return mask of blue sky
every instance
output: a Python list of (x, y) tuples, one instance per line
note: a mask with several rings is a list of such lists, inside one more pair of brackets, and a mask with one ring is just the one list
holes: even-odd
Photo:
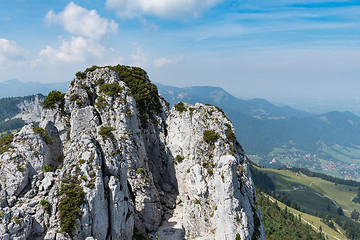
[(237, 1), (223, 0), (103, 0), (55, 1), (0, 0), (0, 81), (17, 78), (23, 81), (55, 82), (71, 80), (76, 72), (93, 65), (111, 65), (120, 64), (141, 66), (146, 70), (153, 81), (168, 85), (180, 86), (209, 85), (222, 87), (236, 96), (245, 98), (260, 97), (269, 99), (308, 98), (320, 97), (329, 98), (359, 98), (360, 83), (360, 2), (353, 0), (326, 1), (322, 0), (243, 0)]

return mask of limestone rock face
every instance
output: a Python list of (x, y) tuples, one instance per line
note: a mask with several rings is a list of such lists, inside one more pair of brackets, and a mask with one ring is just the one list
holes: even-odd
[(21, 101), (18, 105), (17, 103), (17, 107), (20, 111), (20, 113), (11, 118), (14, 119), (19, 118), (23, 120), (24, 122), (29, 123), (35, 122), (39, 122), (42, 110), (42, 103), (44, 99), (43, 95), (38, 94), (40, 95), (35, 95), (33, 99)]
[(179, 208), (181, 208), (180, 221), (185, 230), (185, 236), (190, 239), (235, 239), (238, 234), (243, 239), (251, 239), (253, 235), (262, 238), (263, 234), (260, 211), (255, 205), (256, 197), (255, 191), (246, 162), (246, 157), (241, 147), (235, 139), (233, 126), (221, 110), (215, 107), (198, 104), (194, 106), (184, 105), (185, 111), (178, 111), (173, 107), (167, 119), (168, 128), (167, 145), (174, 157), (174, 162), (179, 194), (177, 198)]
[(135, 76), (130, 66), (125, 69), (130, 72), (126, 81), (121, 78), (126, 76), (108, 68), (97, 68), (89, 70), (75, 78), (65, 94), (53, 99), (53, 105), (42, 110), (39, 128), (29, 124), (16, 134), (8, 150), (0, 156), (0, 235), (5, 239), (96, 239), (100, 240), (117, 239), (130, 239), (142, 235), (150, 239), (158, 236), (163, 239), (265, 239), (260, 210), (255, 205), (256, 195), (244, 152), (236, 141), (232, 124), (219, 108), (198, 104), (191, 106), (186, 104), (180, 109), (176, 107), (170, 110), (162, 96), (148, 94), (153, 86), (144, 84), (149, 82), (146, 72), (140, 74), (139, 91), (130, 86), (128, 80)]

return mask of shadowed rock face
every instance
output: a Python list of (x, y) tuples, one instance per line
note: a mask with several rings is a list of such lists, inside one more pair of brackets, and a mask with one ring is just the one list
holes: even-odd
[[(161, 98), (149, 101), (160, 101), (162, 111), (144, 113), (141, 99), (147, 97), (146, 87), (140, 95), (119, 78), (118, 72), (105, 68), (97, 68), (75, 78), (65, 95), (63, 103), (56, 102), (54, 109), (43, 109), (39, 126), (46, 134), (41, 134), (31, 125), (25, 126), (15, 137), (8, 151), (0, 156), (0, 184), (1, 210), (0, 235), (10, 239), (79, 239), (94, 238), (99, 240), (114, 239), (130, 239), (141, 234), (153, 239), (157, 234), (162, 239), (254, 239), (265, 239), (260, 210), (255, 206), (256, 195), (243, 151), (232, 135), (234, 127), (222, 112), (215, 107), (198, 104), (192, 106), (184, 103), (184, 109), (168, 109), (166, 102)], [(75, 185), (81, 199), (80, 203), (71, 208), (73, 199), (67, 195), (72, 189)], [(63, 208), (76, 210), (67, 212), (64, 218)], [(73, 227), (69, 229), (65, 227), (68, 219)], [(144, 72), (143, 81), (148, 82), (148, 77)], [(208, 139), (203, 137), (208, 133), (212, 136)], [(128, 72), (134, 70), (128, 66)], [(63, 229), (68, 233), (60, 233)]]

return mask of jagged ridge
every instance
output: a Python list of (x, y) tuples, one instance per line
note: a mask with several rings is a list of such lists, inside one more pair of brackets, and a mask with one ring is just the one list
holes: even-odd
[[(0, 234), (9, 238), (30, 239), (80, 239), (90, 238), (103, 239), (128, 239), (141, 235), (149, 237), (159, 235), (161, 239), (252, 239), (264, 239), (264, 234), (260, 212), (256, 205), (256, 194), (241, 146), (234, 140), (232, 123), (216, 107), (197, 104), (193, 106), (184, 103), (183, 110), (169, 109), (164, 99), (158, 96), (156, 87), (150, 83), (145, 71), (138, 68), (117, 66), (103, 68), (93, 67), (77, 74), (66, 93), (52, 92), (44, 103), (40, 126), (44, 131), (36, 134), (32, 125), (27, 125), (15, 136), (8, 151), (0, 156), (1, 212)], [(210, 140), (204, 138), (204, 132), (210, 134)], [(51, 142), (45, 142), (45, 135), (51, 138)], [(69, 221), (77, 223), (69, 226)]]

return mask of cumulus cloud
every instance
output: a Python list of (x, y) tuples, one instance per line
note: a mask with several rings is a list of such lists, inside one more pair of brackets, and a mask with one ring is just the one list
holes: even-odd
[(113, 20), (109, 21), (108, 19), (104, 18), (97, 14), (96, 10), (89, 10), (81, 7), (72, 2), (70, 2), (63, 11), (57, 14), (51, 9), (47, 14), (45, 20), (50, 24), (58, 24), (64, 27), (64, 29), (72, 34), (77, 36), (81, 36), (93, 39), (99, 39), (108, 33), (112, 33), (117, 31), (118, 26)]
[(94, 59), (101, 58), (104, 54), (106, 50), (103, 46), (94, 41), (90, 39), (86, 39), (82, 37), (72, 37), (71, 41), (62, 40), (60, 48), (56, 49), (50, 46), (48, 46), (40, 52), (40, 56), (44, 59), (46, 59), (52, 63), (57, 62), (69, 62), (67, 63), (76, 62), (84, 62), (90, 59)]
[(127, 18), (131, 18), (140, 16), (144, 14), (147, 15), (155, 15), (161, 17), (172, 18), (176, 18), (188, 16), (196, 17), (208, 8), (215, 6), (215, 5), (223, 0), (107, 0), (106, 3), (107, 7), (116, 11), (119, 17)]
[(18, 46), (16, 42), (7, 40), (8, 39), (0, 39), (0, 63), (2, 63), (6, 61), (17, 61), (22, 60), (25, 54), (25, 50)]
[(178, 56), (180, 57), (168, 58), (164, 57), (158, 58), (153, 60), (153, 64), (154, 66), (159, 68), (165, 65), (170, 64), (176, 63), (182, 61), (183, 57), (183, 55)]

